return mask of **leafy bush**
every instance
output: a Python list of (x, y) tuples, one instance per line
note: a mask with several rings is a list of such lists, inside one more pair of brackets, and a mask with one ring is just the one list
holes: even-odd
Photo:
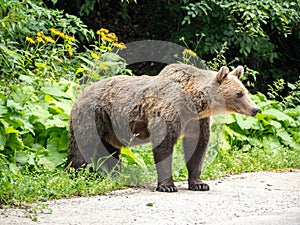
[[(68, 148), (68, 123), (70, 110), (72, 106), (76, 91), (80, 90), (77, 84), (62, 79), (58, 82), (54, 82), (47, 78), (44, 83), (39, 79), (35, 79), (25, 75), (21, 75), (19, 79), (22, 80), (22, 84), (12, 86), (9, 97), (2, 95), (0, 99), (0, 150), (6, 162), (17, 162), (22, 166), (29, 164), (35, 167), (40, 166), (45, 168), (52, 169), (64, 163), (66, 156), (66, 152)], [(32, 84), (39, 81), (39, 89)], [(16, 164), (10, 164), (11, 167)]]
[[(292, 34), (292, 32), (297, 31), (297, 25), (300, 17), (299, 2), (291, 1), (273, 1), (275, 0), (261, 1), (257, 0), (253, 1), (243, 0), (245, 1), (217, 1), (213, 0), (196, 2), (192, 1), (184, 1), (182, 9), (186, 11), (186, 15), (182, 22), (184, 26), (182, 33), (189, 34), (186, 38), (195, 40), (197, 34), (204, 34), (205, 36), (201, 41), (200, 55), (207, 53), (214, 53), (216, 49), (220, 49), (225, 40), (232, 49), (237, 48), (242, 56), (241, 59), (245, 58), (251, 55), (253, 62), (258, 62), (251, 65), (257, 68), (260, 64), (262, 60), (268, 62), (273, 62), (274, 59), (279, 57), (275, 44), (270, 41), (270, 37), (274, 32), (285, 37)], [(193, 32), (188, 31), (193, 30)]]
[[(98, 80), (104, 77), (122, 73), (128, 73), (124, 59), (111, 51), (126, 47), (123, 43), (118, 42), (116, 35), (105, 29), (100, 29), (96, 34), (96, 40), (92, 31), (88, 30), (77, 17), (66, 15), (59, 11), (49, 10), (40, 5), (29, 1), (10, 1), (9, 3), (1, 1), (1, 21), (3, 25), (0, 30), (0, 51), (2, 56), (0, 60), (1, 83), (0, 92), (0, 159), (2, 163), (1, 168), (8, 166), (16, 168), (16, 161), (18, 166), (28, 165), (50, 169), (60, 166), (65, 162), (68, 142), (68, 123), (70, 110), (74, 101), (84, 86), (78, 86), (79, 82), (87, 82), (87, 79)], [(79, 51), (78, 42), (76, 38), (77, 34), (82, 34), (82, 38), (95, 40), (89, 47), (85, 47), (83, 51)], [(24, 23), (25, 19), (32, 22)]]
[[(0, 183), (1, 188), (0, 197), (0, 203), (12, 203), (22, 201), (34, 201), (37, 195), (39, 200), (45, 200), (65, 196), (101, 193), (117, 184), (108, 179), (93, 175), (87, 175), (87, 171), (80, 172), (81, 177), (72, 182), (75, 172), (71, 172), (68, 176), (61, 169), (65, 167), (68, 145), (68, 124), (70, 111), (74, 101), (86, 85), (78, 84), (101, 79), (104, 77), (127, 72), (125, 61), (115, 53), (126, 45), (118, 41), (118, 37), (113, 33), (103, 28), (94, 33), (85, 26), (77, 17), (66, 14), (60, 11), (47, 9), (39, 2), (23, 0), (25, 1), (1, 1), (0, 17), (2, 26), (0, 28), (0, 86)], [(83, 47), (79, 42), (88, 43)], [(92, 188), (87, 188), (88, 183)], [(100, 188), (95, 188), (96, 184)]]
[(280, 149), (287, 148), (297, 151), (300, 149), (299, 121), (300, 117), (300, 107), (283, 109), (280, 103), (274, 100), (268, 100), (263, 94), (259, 93), (251, 97), (257, 104), (260, 107), (261, 111), (255, 118), (242, 116), (244, 115), (234, 114), (227, 117), (226, 125), (223, 126), (226, 136), (225, 140), (223, 140), (222, 149), (229, 150), (234, 146), (241, 151), (246, 152), (252, 149), (258, 148), (275, 151), (279, 151)]

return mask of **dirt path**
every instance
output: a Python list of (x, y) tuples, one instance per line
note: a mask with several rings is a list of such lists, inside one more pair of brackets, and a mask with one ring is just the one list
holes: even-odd
[(300, 171), (297, 172), (269, 172), (247, 173), (228, 177), (221, 179), (208, 182), (211, 188), (210, 192), (194, 192), (186, 190), (188, 183), (176, 183), (180, 190), (176, 193), (163, 193), (153, 192), (154, 186), (143, 189), (130, 189), (114, 191), (103, 196), (66, 199), (48, 202), (48, 207), (52, 209), (52, 213), (42, 213), (37, 216), (38, 221), (34, 222), (29, 218), (24, 215), (24, 210), (18, 209), (0, 209), (0, 224), (6, 225), (11, 224), (15, 225), (20, 224), (97, 224), (105, 225), (136, 224), (142, 225), (145, 224), (175, 225), (196, 224), (217, 224), (226, 225), (239, 224), (246, 225), (251, 224), (275, 225), (279, 224), (292, 225), (300, 225)]

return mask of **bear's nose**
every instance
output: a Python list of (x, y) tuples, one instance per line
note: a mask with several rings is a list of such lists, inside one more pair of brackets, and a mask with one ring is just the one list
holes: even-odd
[(260, 113), (260, 109), (258, 108), (254, 108), (252, 109), (253, 115), (254, 116), (256, 116), (259, 111)]

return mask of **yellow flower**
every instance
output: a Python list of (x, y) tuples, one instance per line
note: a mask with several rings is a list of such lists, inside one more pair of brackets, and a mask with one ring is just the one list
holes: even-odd
[(102, 63), (99, 63), (99, 67), (103, 70), (107, 70), (109, 68), (107, 66)]
[(66, 35), (65, 33), (61, 32), (54, 28), (50, 28), (50, 31), (54, 34), (61, 37), (62, 38), (69, 41), (74, 42), (75, 42), (75, 38), (71, 36)]
[(183, 54), (187, 54), (193, 57), (196, 57), (197, 55), (195, 52), (189, 49), (184, 49)]
[(65, 34), (63, 38), (72, 42), (75, 42), (75, 38), (71, 36), (66, 35)]
[(82, 73), (87, 69), (81, 67), (79, 68), (78, 68), (75, 74)]
[(107, 42), (110, 42), (112, 40), (108, 38), (107, 38), (105, 34), (101, 34), (101, 39)]
[(97, 60), (99, 59), (99, 56), (94, 52), (89, 53), (91, 54), (91, 57)]
[(104, 28), (102, 28), (98, 30), (97, 29), (96, 34), (99, 35), (104, 34), (108, 34), (109, 32), (109, 30)]
[(72, 47), (71, 45), (66, 46), (68, 47), (68, 52), (70, 57), (72, 57), (73, 56)]
[(126, 47), (124, 43), (123, 42), (117, 43), (119, 42), (116, 42), (112, 44), (113, 46), (121, 49), (125, 49)]
[(107, 38), (111, 39), (113, 41), (118, 41), (118, 38), (115, 33), (109, 33), (105, 36), (107, 36)]
[(49, 42), (50, 43), (55, 43), (55, 41), (51, 38), (53, 37), (48, 36), (44, 36), (45, 41)]
[(26, 41), (30, 43), (35, 44), (35, 41), (31, 38), (26, 36)]
[(50, 79), (52, 82), (56, 82), (57, 81), (56, 78), (52, 77), (50, 77)]
[(37, 36), (40, 37), (44, 37), (45, 36), (43, 31), (41, 31), (37, 33)]
[(117, 36), (113, 33), (110, 33), (106, 34), (102, 33), (101, 36), (102, 39), (107, 42), (113, 42), (118, 41), (118, 40)]
[(54, 28), (50, 28), (50, 30), (53, 34), (58, 35), (61, 33), (61, 32)]
[(37, 37), (36, 41), (39, 43), (43, 43), (44, 45), (45, 42), (42, 37)]

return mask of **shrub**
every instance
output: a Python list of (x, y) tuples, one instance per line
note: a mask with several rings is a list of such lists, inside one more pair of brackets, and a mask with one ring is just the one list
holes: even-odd
[[(54, 10), (50, 10), (37, 3), (29, 1), (15, 1), (5, 2), (1, 1), (1, 21), (3, 25), (0, 29), (0, 51), (2, 56), (0, 60), (1, 83), (0, 92), (0, 156), (3, 167), (7, 166), (12, 167), (16, 163), (20, 166), (30, 165), (33, 167), (54, 168), (64, 164), (68, 145), (68, 123), (70, 110), (74, 101), (83, 88), (79, 83), (87, 82), (87, 78), (91, 80), (98, 80), (106, 76), (129, 72), (126, 68), (125, 61), (115, 53), (111, 52), (126, 47), (123, 43), (118, 42), (116, 35), (103, 28), (97, 31), (96, 35), (90, 30), (76, 17)], [(94, 41), (89, 46), (80, 51), (78, 38), (82, 38), (86, 41)]]

